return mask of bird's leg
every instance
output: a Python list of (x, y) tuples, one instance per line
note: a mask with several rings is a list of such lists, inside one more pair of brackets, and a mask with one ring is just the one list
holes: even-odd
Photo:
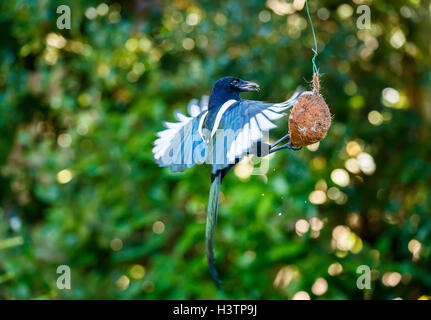
[(282, 142), (287, 139), (288, 140), (290, 141), (290, 134), (286, 134), (286, 135), (278, 140), (272, 144), (270, 145), (270, 149), (274, 148), (274, 147)]
[(296, 151), (302, 149), (302, 147), (300, 147), (294, 146), (289, 140), (289, 142), (279, 147), (273, 149), (272, 147), (269, 152), (270, 153), (271, 153), (284, 149), (288, 149)]
[[(271, 143), (269, 153), (272, 153), (278, 151), (282, 149), (299, 150), (303, 147), (298, 147), (293, 145), (290, 140), (290, 134), (288, 134), (286, 135), (272, 144)], [(276, 148), (273, 148), (276, 146), (284, 140), (288, 140), (289, 141), (285, 144)]]

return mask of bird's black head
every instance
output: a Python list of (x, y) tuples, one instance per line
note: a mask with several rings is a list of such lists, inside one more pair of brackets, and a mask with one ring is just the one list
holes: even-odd
[(241, 100), (240, 96), (240, 92), (251, 91), (259, 91), (259, 85), (253, 82), (249, 81), (242, 80), (238, 78), (228, 76), (228, 77), (219, 78), (213, 87), (210, 98), (209, 105), (211, 107), (219, 106), (230, 99)]

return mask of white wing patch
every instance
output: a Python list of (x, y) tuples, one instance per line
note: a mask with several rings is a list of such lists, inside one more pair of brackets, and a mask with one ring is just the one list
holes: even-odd
[(207, 142), (204, 136), (202, 129), (203, 124), (206, 117), (208, 113), (208, 111), (205, 111), (200, 119), (198, 128), (198, 132), (200, 136), (205, 143), (207, 143)]
[(228, 148), (227, 157), (227, 163), (234, 163), (236, 158), (242, 158), (250, 149), (253, 145), (255, 143), (262, 140), (263, 136), (263, 132), (268, 131), (277, 127), (271, 121), (279, 119), (285, 115), (273, 112), (267, 112), (267, 108), (260, 113), (258, 113), (253, 117), (249, 119), (236, 135), (236, 137)]
[[(235, 103), (239, 101), (232, 99), (230, 99), (224, 103), (218, 112), (216, 116), (215, 122), (211, 132), (210, 140), (214, 135), (215, 133), (218, 128), (223, 115), (228, 109), (230, 107)], [(209, 143), (209, 141), (206, 142)]]
[(187, 128), (191, 123), (192, 117), (188, 117), (178, 112), (175, 112), (175, 118), (180, 121), (176, 123), (166, 122), (164, 124), (167, 129), (157, 133), (158, 139), (154, 143), (155, 146), (152, 151), (156, 160), (161, 159), (164, 155), (166, 150), (171, 146), (174, 139), (183, 128)]
[[(152, 150), (155, 159), (159, 166), (170, 166), (173, 171), (184, 171), (186, 167), (191, 167), (196, 163), (195, 159), (195, 150), (198, 149), (205, 153), (207, 152), (207, 147), (202, 138), (200, 138), (198, 130), (201, 126), (201, 124), (207, 113), (207, 99), (203, 97), (200, 105), (197, 99), (192, 100), (189, 104), (188, 109), (190, 116), (187, 116), (177, 111), (173, 113), (178, 122), (163, 122), (166, 129), (157, 133), (158, 139), (154, 142), (154, 146)], [(196, 157), (200, 159), (203, 157)]]

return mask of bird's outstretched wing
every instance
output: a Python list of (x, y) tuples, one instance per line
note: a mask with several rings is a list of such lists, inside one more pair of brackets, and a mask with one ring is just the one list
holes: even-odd
[(226, 167), (240, 159), (247, 153), (253, 153), (250, 149), (263, 139), (263, 134), (277, 126), (271, 121), (277, 120), (285, 116), (284, 112), (295, 104), (302, 90), (298, 89), (289, 100), (281, 103), (271, 103), (259, 101), (247, 100), (242, 100), (236, 103), (226, 110), (222, 117), (219, 125), (210, 145), (209, 156), (211, 158), (213, 166), (213, 173)]
[(154, 146), (152, 150), (155, 159), (159, 166), (170, 166), (173, 172), (183, 171), (197, 163), (202, 163), (206, 160), (208, 151), (207, 145), (203, 140), (201, 133), (199, 131), (200, 123), (206, 115), (208, 107), (208, 96), (203, 96), (201, 100), (193, 99), (188, 106), (189, 117), (177, 111), (174, 114), (178, 122), (163, 122), (166, 129), (157, 133), (158, 139), (154, 142)]

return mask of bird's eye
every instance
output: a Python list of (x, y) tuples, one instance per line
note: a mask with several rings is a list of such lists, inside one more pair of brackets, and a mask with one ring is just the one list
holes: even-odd
[(235, 86), (238, 85), (238, 80), (233, 80), (231, 83), (231, 85)]

